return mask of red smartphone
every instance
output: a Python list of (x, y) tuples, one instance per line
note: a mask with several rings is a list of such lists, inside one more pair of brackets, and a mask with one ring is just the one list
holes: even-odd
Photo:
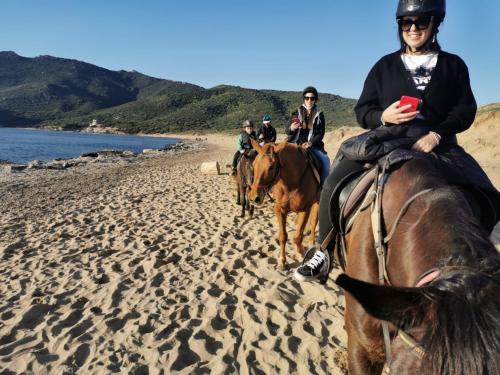
[(412, 106), (407, 109), (402, 112), (404, 113), (414, 112), (419, 109), (421, 101), (419, 98), (408, 96), (401, 96), (400, 101), (399, 107), (402, 107), (407, 105), (411, 105)]

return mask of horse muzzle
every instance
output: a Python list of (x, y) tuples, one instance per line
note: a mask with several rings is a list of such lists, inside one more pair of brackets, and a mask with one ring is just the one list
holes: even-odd
[(252, 187), (249, 194), (249, 198), (252, 203), (257, 206), (259, 206), (263, 205), (265, 197), (265, 192), (263, 189), (252, 186)]

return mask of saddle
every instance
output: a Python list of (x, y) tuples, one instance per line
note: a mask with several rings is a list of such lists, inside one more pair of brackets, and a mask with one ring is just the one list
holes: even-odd
[(311, 167), (313, 173), (319, 185), (321, 186), (321, 178), (320, 178), (322, 170), (322, 164), (315, 154), (311, 151), (309, 149), (305, 149), (301, 147), (300, 149), (301, 149), (305, 157), (307, 162)]
[[(377, 168), (373, 165), (371, 168), (361, 171), (354, 172), (343, 178), (335, 188), (330, 199), (330, 219), (333, 224), (334, 230), (330, 231), (327, 237), (321, 245), (321, 248), (325, 248), (331, 241), (334, 234), (337, 238), (337, 250), (338, 260), (342, 269), (346, 268), (346, 247), (344, 241), (345, 235), (349, 230), (361, 207), (362, 202), (366, 200), (370, 188), (374, 186), (375, 179), (377, 178)], [(371, 199), (367, 201), (371, 204)]]
[(333, 193), (330, 201), (331, 211), (331, 221), (337, 233), (343, 235), (347, 232), (346, 223), (349, 217), (354, 214), (355, 210), (363, 200), (374, 181), (376, 176), (376, 167), (371, 167), (370, 169), (355, 172), (347, 176), (338, 184)]

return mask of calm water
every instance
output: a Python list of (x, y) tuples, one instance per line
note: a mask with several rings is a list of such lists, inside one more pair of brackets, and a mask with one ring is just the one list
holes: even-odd
[(77, 157), (84, 153), (93, 152), (101, 150), (127, 150), (135, 152), (141, 152), (145, 148), (160, 149), (168, 145), (174, 144), (179, 140), (171, 138), (167, 138), (125, 135), (103, 134), (90, 134), (86, 133), (53, 131), (30, 129), (0, 128), (0, 160), (6, 160), (21, 163), (26, 163), (32, 160), (51, 160), (59, 158), (65, 159)]

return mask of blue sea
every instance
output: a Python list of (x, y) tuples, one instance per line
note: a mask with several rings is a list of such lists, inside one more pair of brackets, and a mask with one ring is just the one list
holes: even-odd
[(22, 163), (26, 163), (32, 160), (40, 160), (44, 161), (56, 159), (67, 159), (77, 157), (85, 153), (103, 150), (127, 150), (138, 153), (145, 149), (161, 149), (178, 142), (179, 139), (144, 136), (105, 134), (97, 134), (61, 131), (53, 131), (34, 129), (4, 128), (0, 127), (0, 160)]

